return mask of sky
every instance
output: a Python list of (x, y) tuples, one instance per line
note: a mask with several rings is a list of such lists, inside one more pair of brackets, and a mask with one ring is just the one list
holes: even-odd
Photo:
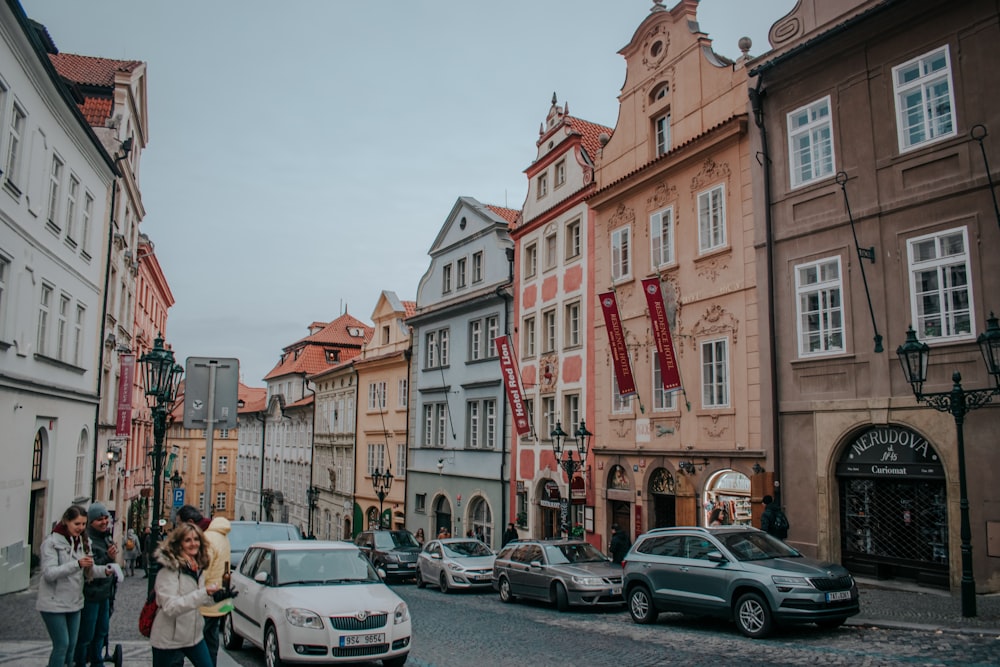
[[(165, 336), (181, 362), (188, 357), (239, 357), (242, 382), (259, 387), (285, 347), (307, 336), (310, 322), (330, 322), (345, 311), (368, 323), (381, 291), (390, 290), (403, 300), (415, 300), (418, 282), (429, 266), (429, 248), (458, 197), (470, 196), (484, 203), (520, 209), (528, 190), (524, 171), (535, 157), (538, 131), (555, 94), (571, 115), (614, 128), (626, 63), (619, 54), (654, 4), (649, 0), (289, 0), (279, 3), (262, 0), (20, 0), (28, 17), (45, 24), (60, 52), (146, 62), (150, 137), (141, 162), (140, 183), (146, 215), (139, 229), (150, 237), (176, 302), (169, 312)], [(768, 51), (768, 27), (793, 8), (796, 0), (701, 0), (697, 19), (718, 53), (736, 59), (740, 36), (751, 37), (753, 57)]]

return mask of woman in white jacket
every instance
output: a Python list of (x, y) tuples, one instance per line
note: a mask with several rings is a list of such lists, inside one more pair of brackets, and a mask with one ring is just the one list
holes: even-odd
[[(153, 667), (170, 667), (183, 655), (196, 667), (214, 667), (203, 637), (204, 622), (199, 607), (215, 602), (214, 594), (220, 593), (218, 584), (205, 584), (205, 568), (209, 565), (210, 556), (207, 544), (200, 529), (193, 524), (181, 523), (170, 534), (155, 555), (162, 567), (156, 575), (155, 589), (158, 610), (153, 622), (150, 638), (153, 656)], [(225, 596), (225, 591), (221, 591), (220, 602)]]
[(87, 510), (74, 504), (68, 508), (40, 547), (40, 562), (41, 572), (36, 609), (40, 611), (53, 645), (48, 662), (48, 667), (61, 667), (72, 664), (73, 654), (72, 648), (76, 645), (80, 622), (80, 613), (84, 605), (83, 585), (85, 576), (103, 578), (110, 574), (110, 568), (95, 568), (85, 531), (88, 521)]

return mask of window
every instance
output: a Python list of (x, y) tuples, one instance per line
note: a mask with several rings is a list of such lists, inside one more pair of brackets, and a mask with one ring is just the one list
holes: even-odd
[(525, 410), (531, 430), (531, 434), (534, 435), (535, 424), (534, 419), (535, 412), (534, 405), (534, 399), (530, 398), (525, 398), (524, 402)]
[(669, 151), (671, 147), (670, 113), (668, 113), (655, 119), (654, 124), (656, 144), (656, 157), (663, 155)]
[(228, 456), (219, 456), (217, 462), (217, 472), (220, 474), (228, 474)]
[(369, 383), (368, 398), (368, 410), (384, 410), (386, 406), (386, 394), (387, 386), (385, 381)]
[(623, 227), (613, 231), (611, 235), (611, 275), (613, 282), (631, 277), (630, 251), (630, 227)]
[(402, 378), (398, 380), (398, 384), (397, 407), (402, 408), (406, 408), (408, 405), (408, 378)]
[(536, 325), (535, 316), (525, 318), (522, 330), (522, 353), (525, 358), (534, 357), (536, 353)]
[(467, 262), (466, 258), (459, 258), (456, 263), (456, 278), (457, 288), (464, 288), (467, 283), (467, 277), (466, 273), (467, 266)]
[(0, 340), (3, 340), (5, 335), (6, 312), (7, 302), (9, 298), (8, 290), (10, 286), (11, 264), (10, 259), (0, 254)]
[(423, 406), (424, 414), (424, 440), (425, 446), (434, 447), (444, 447), (446, 440), (446, 429), (448, 416), (446, 403), (428, 403)]
[(612, 413), (628, 413), (632, 412), (632, 403), (633, 395), (623, 396), (620, 393), (616, 374), (612, 368)]
[(85, 465), (88, 454), (88, 439), (86, 430), (82, 430), (79, 438), (75, 463), (74, 497), (81, 497), (84, 493), (86, 478), (86, 470)]
[(551, 396), (542, 397), (542, 403), (544, 436), (549, 436), (554, 429), (557, 421), (555, 411), (556, 407), (555, 398)]
[(535, 276), (537, 271), (537, 245), (533, 243), (525, 247), (523, 273), (525, 278), (529, 278)]
[(381, 339), (382, 345), (388, 345), (390, 341), (390, 328), (388, 325), (384, 325), (381, 332), (382, 334)]
[(701, 253), (724, 246), (726, 242), (725, 217), (724, 186), (720, 185), (698, 195), (699, 237), (699, 249)]
[(494, 342), (499, 335), (498, 316), (494, 315), (485, 317), (485, 322), (486, 338), (484, 342), (485, 346), (484, 358), (493, 358), (497, 357), (497, 351)]
[(452, 264), (443, 265), (442, 272), (442, 292), (447, 293), (451, 291), (452, 287)]
[(48, 213), (48, 221), (54, 225), (58, 230), (58, 211), (60, 195), (62, 183), (64, 164), (61, 158), (57, 155), (53, 155), (50, 171), (49, 188)]
[(56, 347), (55, 356), (61, 360), (66, 360), (66, 356), (68, 341), (68, 321), (70, 302), (69, 295), (60, 294), (57, 316)]
[(578, 257), (581, 253), (581, 235), (580, 220), (577, 219), (569, 223), (566, 228), (565, 241), (565, 256), (567, 260)]
[(954, 109), (954, 99), (948, 46), (946, 46), (892, 68), (893, 83), (896, 102), (897, 128), (900, 152), (955, 134)]
[(384, 442), (376, 444), (367, 444), (367, 472), (368, 476), (372, 475), (376, 469), (380, 471), (386, 470), (385, 457), (386, 451)]
[[(205, 474), (206, 468), (206, 456), (202, 455), (200, 458), (200, 463), (199, 474)], [(202, 433), (205, 434), (205, 432), (203, 429)]]
[(227, 428), (222, 428), (224, 429), (220, 429), (220, 438), (224, 439), (228, 439), (229, 437), (229, 429)]
[(911, 295), (911, 314), (918, 336), (924, 339), (944, 339), (970, 336), (974, 328), (970, 306), (972, 300), (971, 286), (968, 281), (969, 265), (967, 230), (963, 227), (916, 238), (908, 241), (908, 254)]
[(543, 173), (538, 176), (536, 180), (537, 186), (536, 198), (540, 199), (548, 194), (548, 177), (547, 173)]
[(557, 236), (555, 232), (547, 235), (544, 240), (545, 258), (545, 269), (550, 269), (555, 267), (557, 263)]
[(479, 448), (479, 442), (482, 436), (481, 411), (481, 404), (477, 401), (470, 401), (467, 405), (467, 427), (468, 431), (467, 436), (470, 447)]
[(448, 365), (448, 330), (445, 329), (427, 332), (425, 339), (426, 343), (425, 360), (425, 368), (434, 368)]
[(496, 399), (485, 399), (483, 400), (474, 400), (467, 403), (467, 432), (469, 446), (473, 448), (490, 449), (495, 449), (497, 420)]
[(397, 444), (396, 463), (396, 477), (405, 479), (407, 466), (407, 447), (405, 443)]
[(483, 264), (484, 256), (482, 251), (478, 251), (472, 254), (472, 282), (477, 283), (482, 281), (484, 276), (483, 271), (484, 269)]
[(569, 394), (564, 397), (564, 430), (568, 431), (570, 436), (574, 436), (577, 426), (580, 421), (580, 396), (577, 394)]
[(800, 356), (844, 352), (844, 333), (841, 274), (839, 257), (821, 260), (796, 267), (795, 272), (797, 303), (797, 324)]
[(728, 344), (728, 340), (723, 339), (708, 341), (701, 343), (702, 385), (702, 402), (704, 408), (714, 408), (729, 406)]
[(476, 360), (483, 358), (483, 335), (482, 328), (483, 322), (480, 320), (473, 320), (469, 326), (469, 359)]
[(547, 353), (555, 351), (556, 347), (556, 313), (554, 309), (543, 312), (543, 353)]
[(557, 188), (566, 182), (566, 160), (561, 160), (556, 163), (554, 170), (555, 174), (555, 186)]
[(667, 392), (663, 388), (663, 383), (659, 357), (658, 353), (654, 351), (652, 355), (653, 359), (653, 411), (672, 410), (676, 410), (676, 390)]
[(581, 344), (580, 327), (580, 301), (568, 303), (565, 307), (564, 327), (565, 331), (565, 347), (575, 347)]
[(41, 293), (39, 307), (36, 346), (36, 353), (44, 355), (47, 353), (47, 341), (49, 330), (49, 319), (53, 289), (50, 285), (43, 284), (41, 288)]
[(80, 246), (82, 251), (87, 254), (94, 201), (93, 197), (88, 192), (85, 196), (80, 231)]
[[(72, 351), (72, 364), (80, 366), (82, 362), (82, 340), (84, 328), (86, 310), (84, 306), (78, 304), (76, 308), (76, 313), (74, 325)], [(0, 313), (1, 318), (3, 313)]]
[(796, 187), (828, 176), (834, 173), (834, 158), (832, 138), (831, 97), (827, 97), (795, 110), (787, 115), (791, 187)]
[(673, 263), (674, 259), (673, 234), (673, 206), (654, 213), (650, 217), (650, 230), (652, 265), (655, 268)]
[(70, 178), (67, 202), (65, 224), (65, 229), (66, 239), (71, 242), (74, 242), (75, 226), (75, 221), (80, 183), (75, 176), (71, 175)]
[(216, 511), (221, 512), (227, 509), (226, 501), (227, 503), (227, 496), (226, 492), (218, 492), (216, 495), (216, 500), (215, 507)]
[(8, 183), (20, 192), (17, 185), (18, 173), (20, 167), (26, 120), (26, 112), (15, 102), (12, 109), (11, 119), (8, 129), (8, 142), (6, 159), (4, 163), (4, 175)]
[(417, 513), (426, 513), (426, 494), (422, 493), (415, 494), (415, 508), (414, 508)]

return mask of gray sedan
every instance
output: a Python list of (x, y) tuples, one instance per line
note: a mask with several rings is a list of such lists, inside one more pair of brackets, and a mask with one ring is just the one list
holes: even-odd
[(485, 543), (473, 538), (448, 538), (432, 540), (425, 545), (418, 558), (416, 581), (418, 587), (423, 588), (429, 583), (438, 586), (442, 592), (447, 593), (456, 589), (467, 589), (479, 587), (490, 587), (495, 554)]

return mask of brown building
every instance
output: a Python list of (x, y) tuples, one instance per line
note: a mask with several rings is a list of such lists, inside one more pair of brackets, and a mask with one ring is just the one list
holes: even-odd
[[(754, 115), (762, 124), (751, 136), (767, 170), (753, 164), (762, 322), (762, 365), (770, 390), (763, 396), (764, 442), (774, 442), (781, 497), (791, 522), (790, 542), (808, 554), (846, 563), (854, 572), (958, 588), (961, 572), (960, 529), (961, 457), (955, 419), (917, 400), (901, 370), (896, 349), (905, 340), (908, 323), (930, 350), (925, 392), (950, 392), (955, 371), (966, 390), (992, 386), (976, 343), (991, 311), (1000, 310), (1000, 221), (990, 192), (1000, 160), (999, 70), (995, 67), (1000, 28), (996, 2), (941, 3), (924, 0), (802, 0), (770, 29), (773, 51), (751, 64)], [(1000, 454), (995, 444), (999, 412), (986, 405), (965, 418), (964, 439), (974, 577), (980, 593), (1000, 590), (1000, 497), (994, 477)]]

